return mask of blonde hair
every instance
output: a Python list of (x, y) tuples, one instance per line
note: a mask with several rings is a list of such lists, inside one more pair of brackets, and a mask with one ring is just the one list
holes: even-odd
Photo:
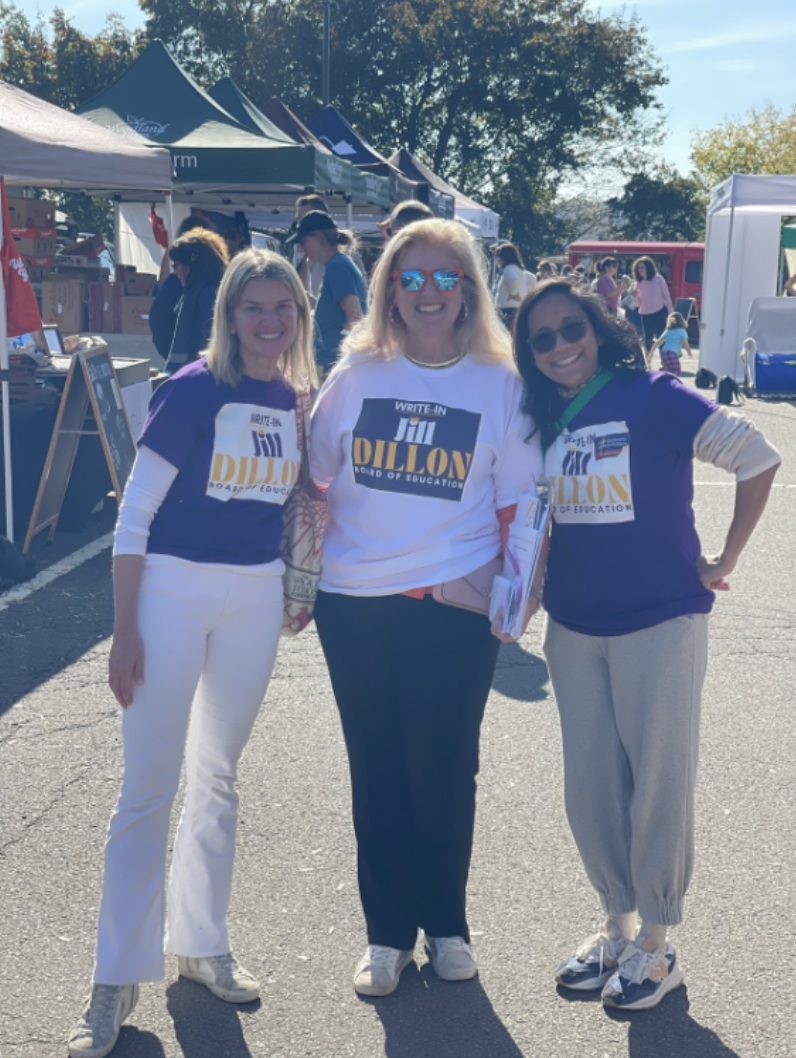
[(272, 252), (256, 249), (247, 249), (236, 255), (226, 270), (218, 291), (210, 340), (206, 353), (209, 367), (217, 382), (236, 386), (244, 374), (238, 339), (231, 329), (232, 313), (241, 300), (246, 285), (253, 280), (264, 279), (280, 282), (286, 287), (298, 308), (298, 323), (296, 340), (280, 359), (278, 366), (282, 377), (294, 390), (301, 391), (318, 386), (314, 357), (312, 320), (305, 290), (297, 273), (287, 260)]
[(478, 244), (460, 223), (436, 218), (414, 222), (401, 229), (386, 245), (373, 274), (369, 294), (369, 314), (358, 322), (342, 345), (342, 354), (361, 354), (369, 360), (393, 360), (403, 354), (404, 328), (393, 320), (396, 284), (392, 274), (400, 270), (402, 261), (411, 247), (420, 245), (438, 247), (447, 251), (464, 274), (462, 285), (464, 313), (455, 325), (456, 352), (484, 362), (499, 362), (514, 366), (511, 339), (498, 317), (486, 282), (487, 266)]

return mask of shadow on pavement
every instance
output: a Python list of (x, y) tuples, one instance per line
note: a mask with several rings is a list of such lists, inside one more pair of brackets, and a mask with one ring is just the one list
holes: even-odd
[(418, 971), (407, 967), (402, 976), (399, 994), (375, 1000), (363, 999), (380, 1017), (385, 1033), (385, 1058), (439, 1058), (456, 1055), (469, 1058), (524, 1058), (523, 1054), (495, 1012), (487, 995), (478, 979), (461, 983), (448, 983), (437, 978), (428, 963)]
[(0, 695), (0, 715), (40, 685), (75, 663), (100, 641), (109, 637), (113, 626), (113, 606), (109, 550), (0, 613), (0, 669), (4, 673)]
[(135, 1026), (123, 1025), (119, 1039), (113, 1051), (113, 1058), (165, 1058), (165, 1051), (159, 1038), (151, 1032), (138, 1030)]
[(724, 1044), (716, 1033), (700, 1025), (689, 1014), (690, 1003), (687, 988), (679, 988), (664, 999), (660, 1006), (648, 1011), (627, 1012), (611, 1011), (607, 1015), (615, 1020), (628, 1023), (628, 1058), (683, 1058), (688, 1055), (700, 1058), (739, 1058), (737, 1052)]
[(180, 978), (166, 990), (168, 1012), (172, 1019), (181, 1054), (186, 1058), (251, 1058), (252, 1054), (244, 1039), (240, 1019), (260, 1010), (261, 1001), (240, 1005), (227, 1003), (211, 995), (204, 986)]
[(549, 673), (544, 659), (525, 650), (520, 643), (504, 644), (500, 650), (496, 669), (492, 685), (493, 689), (507, 697), (520, 701), (530, 702), (543, 701), (552, 697), (552, 691), (549, 686)]

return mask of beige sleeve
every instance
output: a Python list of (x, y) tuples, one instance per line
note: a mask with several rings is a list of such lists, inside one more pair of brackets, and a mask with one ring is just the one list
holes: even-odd
[(780, 464), (782, 460), (779, 452), (747, 418), (725, 407), (721, 407), (708, 417), (695, 438), (693, 452), (696, 459), (714, 465), (735, 475), (737, 481), (748, 480), (771, 468)]

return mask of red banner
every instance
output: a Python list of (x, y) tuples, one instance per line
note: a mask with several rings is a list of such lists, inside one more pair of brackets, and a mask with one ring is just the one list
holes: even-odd
[(3, 241), (0, 250), (0, 261), (2, 265), (2, 280), (5, 287), (7, 319), (7, 333), (9, 338), (41, 330), (42, 322), (37, 302), (30, 281), (24, 261), (18, 250), (12, 234), (4, 181), (0, 180), (0, 197), (2, 201), (2, 210), (0, 217), (2, 225)]

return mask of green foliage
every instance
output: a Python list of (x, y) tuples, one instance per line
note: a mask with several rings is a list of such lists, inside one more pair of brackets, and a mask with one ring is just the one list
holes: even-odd
[(707, 191), (733, 174), (786, 175), (796, 173), (796, 103), (788, 111), (780, 110), (770, 103), (759, 109), (752, 108), (741, 118), (729, 119), (715, 128), (694, 134), (692, 140), (692, 159), (697, 177)]
[(629, 240), (674, 241), (694, 241), (704, 237), (706, 202), (699, 182), (693, 178), (681, 176), (676, 169), (661, 164), (649, 172), (634, 173), (627, 182), (621, 196), (607, 200), (613, 216), (613, 224), (616, 237)]

